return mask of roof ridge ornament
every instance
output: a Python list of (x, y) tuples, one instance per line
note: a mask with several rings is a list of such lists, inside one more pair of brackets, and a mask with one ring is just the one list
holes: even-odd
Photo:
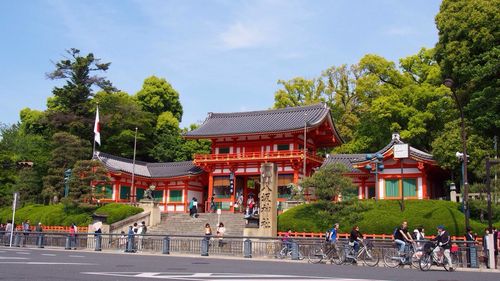
[(392, 139), (393, 141), (402, 142), (400, 136), (401, 135), (397, 132), (393, 132), (395, 133), (392, 133)]

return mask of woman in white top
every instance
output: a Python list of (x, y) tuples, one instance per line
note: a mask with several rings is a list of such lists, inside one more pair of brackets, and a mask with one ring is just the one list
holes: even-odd
[(217, 228), (217, 236), (219, 240), (218, 245), (220, 247), (221, 247), (226, 243), (223, 241), (223, 237), (224, 235), (226, 230), (223, 223), (221, 222), (220, 222)]

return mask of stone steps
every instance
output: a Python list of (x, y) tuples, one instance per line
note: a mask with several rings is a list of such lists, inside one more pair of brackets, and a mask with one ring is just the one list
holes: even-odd
[[(181, 213), (183, 214), (176, 213), (172, 214), (166, 213), (168, 214), (162, 214), (162, 219), (160, 225), (148, 228), (148, 233), (153, 234), (159, 234), (163, 235), (167, 234), (172, 235), (204, 235), (204, 229), (206, 222), (211, 225), (214, 236), (216, 232), (217, 218), (218, 220), (217, 214), (211, 213), (200, 213), (198, 218), (191, 218), (189, 214)], [(225, 236), (242, 236), (245, 225), (245, 221), (243, 218), (243, 214), (236, 214), (224, 213), (220, 215), (220, 222), (224, 223), (226, 230)]]

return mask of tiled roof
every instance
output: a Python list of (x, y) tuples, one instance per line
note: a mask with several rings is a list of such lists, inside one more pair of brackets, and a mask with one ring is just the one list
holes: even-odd
[(294, 107), (246, 112), (224, 113), (210, 113), (202, 125), (198, 128), (185, 134), (185, 137), (198, 137), (225, 136), (243, 134), (248, 134), (272, 132), (280, 132), (298, 130), (303, 128), (306, 120), (309, 127), (314, 127), (320, 124), (327, 118), (331, 119), (329, 107), (321, 103), (308, 106)]
[(365, 154), (331, 154), (333, 155), (328, 155), (325, 159), (322, 165), (322, 167), (329, 164), (338, 163), (344, 164), (350, 171), (351, 172), (358, 173), (362, 171), (358, 170), (360, 169), (354, 168), (353, 163), (365, 159)]
[[(410, 156), (421, 158), (427, 160), (433, 160), (433, 156), (430, 154), (415, 148), (410, 145)], [(383, 148), (374, 154), (378, 153), (383, 154), (387, 152), (389, 150), (396, 144), (404, 144), (404, 142), (397, 138), (393, 138), (389, 144), (388, 144)]]
[[(382, 155), (392, 149), (395, 144), (403, 144), (405, 143), (398, 138), (393, 138), (390, 143), (388, 143), (385, 147), (378, 151), (374, 153), (358, 154), (333, 154), (328, 156), (323, 163), (322, 166), (332, 163), (341, 163), (347, 166), (353, 172), (362, 172), (358, 169), (354, 168), (353, 164), (358, 164), (358, 163), (366, 161), (366, 155), (369, 154), (373, 155), (375, 157), (376, 154), (382, 154)], [(426, 160), (433, 160), (433, 156), (430, 154), (410, 146), (410, 156), (413, 157), (420, 158)]]
[[(149, 162), (135, 161), (135, 174), (139, 176), (154, 178), (166, 178), (199, 174), (203, 172), (202, 169), (194, 165), (192, 161), (157, 163), (147, 163)], [(133, 170), (133, 160), (100, 152), (96, 152), (96, 158), (104, 164), (109, 170), (126, 172), (131, 174)]]

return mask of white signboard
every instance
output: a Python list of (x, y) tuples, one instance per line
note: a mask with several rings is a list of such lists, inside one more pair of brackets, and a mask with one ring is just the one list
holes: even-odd
[(393, 148), (394, 152), (394, 158), (408, 158), (409, 156), (409, 145), (407, 144), (395, 144)]

